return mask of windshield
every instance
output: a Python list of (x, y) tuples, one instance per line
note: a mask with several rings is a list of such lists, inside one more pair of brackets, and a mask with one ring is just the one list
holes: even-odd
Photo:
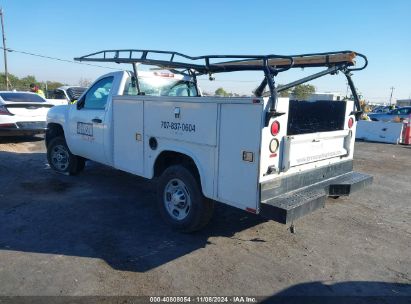
[[(197, 92), (196, 87), (193, 82), (184, 80), (171, 78), (153, 77), (139, 77), (139, 82), (140, 90), (144, 95), (155, 96), (198, 96)], [(137, 90), (133, 82), (132, 77), (129, 77), (125, 86), (124, 95), (137, 95)]]
[(36, 94), (24, 93), (0, 93), (1, 98), (5, 101), (10, 102), (45, 102), (46, 100)]

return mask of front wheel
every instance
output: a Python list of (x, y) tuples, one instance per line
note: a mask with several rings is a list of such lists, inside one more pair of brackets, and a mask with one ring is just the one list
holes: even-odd
[(212, 215), (213, 209), (213, 201), (204, 197), (202, 193), (200, 183), (193, 175), (190, 170), (180, 165), (175, 165), (166, 169), (161, 176), (158, 185), (157, 198), (160, 211), (164, 219), (175, 229), (185, 232), (191, 232), (199, 230), (205, 226), (209, 221)]
[(48, 162), (51, 168), (56, 171), (63, 174), (68, 175), (74, 175), (78, 173), (84, 169), (85, 163), (84, 159), (71, 153), (66, 143), (64, 137), (56, 137), (51, 140), (47, 147), (47, 156)]

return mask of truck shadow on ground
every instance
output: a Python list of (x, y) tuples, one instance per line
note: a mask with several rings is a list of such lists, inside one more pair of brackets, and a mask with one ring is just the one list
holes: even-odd
[(410, 303), (411, 297), (411, 284), (374, 281), (349, 281), (331, 284), (319, 281), (303, 283), (291, 286), (260, 302), (273, 304), (278, 303), (328, 303), (332, 304), (345, 303), (391, 303), (395, 304), (404, 303)]
[(184, 234), (173, 231), (160, 219), (155, 200), (155, 183), (111, 168), (90, 162), (83, 173), (74, 177), (56, 174), (47, 166), (44, 153), (21, 154), (8, 152), (0, 152), (0, 184), (4, 186), (0, 191), (0, 249), (28, 252), (97, 258), (103, 259), (113, 268), (117, 270), (144, 272), (209, 245), (209, 237), (214, 236), (230, 237), (238, 232), (263, 222), (262, 218), (230, 207), (217, 204), (213, 219), (205, 229), (193, 234)]

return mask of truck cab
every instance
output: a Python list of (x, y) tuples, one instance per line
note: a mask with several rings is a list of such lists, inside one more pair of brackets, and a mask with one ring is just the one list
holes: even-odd
[[(64, 133), (68, 135), (66, 138), (67, 144), (72, 152), (76, 155), (108, 165), (113, 167), (113, 126), (112, 122), (113, 118), (112, 104), (113, 96), (133, 96), (137, 95), (136, 87), (132, 85), (133, 77), (132, 72), (126, 71), (119, 71), (106, 74), (98, 78), (83, 94), (79, 99), (76, 104), (64, 106), (59, 106), (50, 113), (48, 117), (55, 117), (57, 125), (63, 127)], [(201, 94), (194, 84), (186, 77), (164, 72), (140, 72), (139, 78), (140, 86), (144, 91), (146, 96), (196, 96)], [(50, 128), (49, 134), (53, 134), (53, 128)], [(49, 140), (50, 136), (46, 137), (46, 145)]]

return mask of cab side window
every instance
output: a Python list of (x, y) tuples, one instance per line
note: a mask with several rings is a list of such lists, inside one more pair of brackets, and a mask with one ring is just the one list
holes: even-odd
[(106, 104), (107, 102), (108, 96), (111, 90), (114, 78), (115, 77), (107, 77), (100, 80), (92, 86), (85, 96), (84, 104), (83, 109), (105, 109)]
[(189, 82), (181, 82), (170, 89), (170, 91), (168, 91), (166, 95), (169, 96), (197, 96), (197, 92), (194, 84)]

